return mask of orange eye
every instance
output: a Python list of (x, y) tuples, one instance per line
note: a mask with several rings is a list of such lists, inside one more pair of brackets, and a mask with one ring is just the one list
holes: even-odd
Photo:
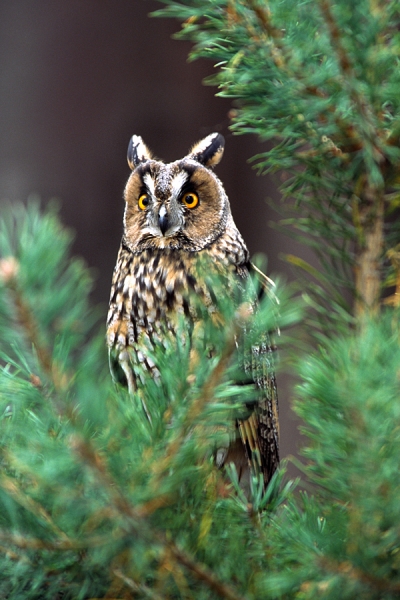
[(138, 205), (141, 210), (145, 210), (146, 208), (149, 204), (149, 199), (147, 195), (148, 194), (143, 194), (139, 197), (138, 201)]
[(182, 200), (183, 204), (188, 208), (191, 209), (195, 208), (198, 205), (199, 199), (196, 193), (187, 193), (183, 195)]

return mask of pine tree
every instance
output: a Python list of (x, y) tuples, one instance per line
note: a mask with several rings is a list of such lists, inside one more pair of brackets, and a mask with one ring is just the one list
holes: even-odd
[(217, 65), (217, 74), (208, 81), (219, 86), (219, 95), (234, 99), (232, 129), (238, 133), (252, 133), (273, 142), (273, 149), (254, 158), (260, 172), (283, 172), (291, 174), (282, 187), (283, 209), (290, 213), (280, 226), (296, 228), (298, 239), (312, 247), (319, 261), (319, 270), (294, 256), (287, 258), (310, 276), (302, 296), (311, 309), (303, 323), (313, 327), (318, 349), (298, 362), (297, 369), (301, 382), (296, 393), (295, 409), (302, 418), (309, 442), (303, 453), (305, 481), (314, 484), (314, 493), (290, 499), (272, 518), (269, 534), (268, 566), (258, 589), (258, 597), (339, 598), (390, 598), (399, 594), (397, 514), (399, 476), (398, 461), (397, 381), (399, 280), (398, 180), (399, 176), (399, 4), (395, 1), (335, 1), (250, 0), (243, 2), (164, 1), (166, 7), (158, 13), (183, 20), (180, 36), (195, 42), (191, 58), (211, 58)]
[[(220, 87), (218, 95), (234, 99), (235, 107), (232, 113), (232, 130), (239, 134), (252, 133), (264, 140), (273, 140), (272, 149), (253, 158), (260, 172), (284, 171), (292, 175), (281, 187), (284, 200), (295, 215), (281, 224), (296, 227), (300, 240), (313, 248), (321, 263), (320, 272), (292, 256), (292, 261), (303, 266), (315, 279), (311, 301), (323, 322), (331, 328), (351, 323), (365, 311), (377, 311), (382, 283), (393, 284), (396, 270), (384, 256), (394, 252), (400, 235), (395, 218), (385, 222), (384, 215), (396, 213), (398, 203), (397, 184), (399, 161), (399, 150), (398, 5), (396, 1), (376, 1), (358, 0), (353, 3), (309, 0), (299, 3), (289, 0), (266, 2), (255, 0), (240, 2), (192, 1), (176, 3), (165, 0), (166, 7), (157, 14), (178, 18), (183, 21), (182, 30), (177, 36), (195, 42), (190, 58), (208, 58), (217, 64), (218, 72), (207, 81)], [(346, 300), (346, 290), (350, 291), (355, 307)]]
[[(292, 484), (280, 492), (281, 473), (264, 495), (262, 481), (254, 480), (252, 506), (237, 484), (235, 471), (230, 474), (236, 493), (232, 495), (227, 478), (215, 467), (212, 451), (221, 444), (252, 393), (251, 386), (236, 385), (238, 367), (232, 359), (235, 349), (235, 336), (240, 323), (251, 315), (235, 307), (223, 293), (218, 307), (221, 320), (230, 325), (218, 331), (204, 312), (204, 335), (195, 338), (197, 356), (206, 356), (205, 347), (212, 343), (216, 356), (200, 362), (189, 377), (190, 349), (178, 327), (177, 338), (154, 357), (163, 374), (163, 387), (149, 376), (145, 386), (150, 422), (137, 394), (133, 397), (111, 383), (105, 350), (104, 323), (99, 324), (97, 311), (89, 308), (90, 274), (80, 260), (68, 258), (71, 236), (60, 224), (53, 206), (41, 214), (38, 203), (30, 202), (26, 208), (18, 205), (4, 210), (0, 227), (0, 334), (0, 412), (1, 416), (0, 535), (0, 595), (5, 598), (178, 598), (183, 596), (241, 598), (253, 574), (254, 563), (241, 561), (242, 544), (246, 544), (261, 569), (264, 543), (258, 511), (264, 511), (263, 520), (282, 500)], [(253, 336), (275, 325), (275, 304), (267, 297), (251, 326)], [(294, 321), (297, 308), (285, 310), (286, 322)]]
[[(274, 140), (273, 149), (255, 159), (260, 171), (291, 172), (283, 190), (283, 205), (293, 213), (282, 224), (296, 227), (302, 240), (315, 248), (321, 267), (317, 270), (294, 257), (288, 257), (314, 277), (302, 296), (310, 310), (303, 323), (312, 324), (319, 347), (299, 358), (295, 408), (303, 420), (308, 443), (304, 449), (303, 480), (297, 491), (280, 470), (264, 493), (261, 482), (253, 479), (250, 499), (238, 487), (234, 469), (222, 474), (213, 464), (212, 451), (228, 434), (234, 417), (242, 411), (250, 390), (236, 384), (238, 367), (233, 359), (234, 337), (242, 319), (253, 319), (252, 332), (275, 328), (275, 302), (266, 297), (255, 317), (237, 309), (222, 295), (218, 308), (226, 325), (222, 335), (207, 321), (197, 347), (199, 357), (211, 343), (216, 356), (198, 363), (193, 377), (189, 377), (189, 349), (180, 336), (156, 359), (161, 364), (164, 386), (146, 380), (146, 393), (151, 402), (151, 424), (141, 407), (141, 398), (114, 387), (109, 378), (100, 311), (90, 306), (91, 274), (82, 262), (69, 256), (71, 234), (61, 226), (54, 206), (42, 211), (36, 202), (3, 210), (0, 222), (0, 596), (8, 599), (129, 598), (226, 598), (230, 599), (289, 598), (396, 598), (400, 592), (399, 553), (399, 346), (398, 297), (400, 281), (396, 213), (398, 204), (400, 75), (397, 67), (400, 45), (398, 1), (383, 0), (348, 2), (273, 0), (226, 1), (168, 0), (162, 14), (183, 20), (182, 35), (194, 41), (193, 57), (208, 57), (220, 66), (214, 80), (221, 94), (235, 99), (233, 130)], [(279, 324), (283, 329), (300, 317), (298, 303), (278, 284)]]

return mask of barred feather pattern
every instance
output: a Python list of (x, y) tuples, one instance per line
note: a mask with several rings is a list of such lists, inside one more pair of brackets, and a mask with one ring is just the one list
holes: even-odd
[[(175, 336), (178, 319), (183, 317), (188, 326), (189, 337), (194, 334), (200, 317), (192, 299), (200, 300), (210, 314), (216, 313), (215, 292), (201, 275), (200, 262), (206, 260), (223, 279), (224, 292), (237, 298), (237, 288), (243, 288), (251, 267), (248, 250), (232, 218), (228, 199), (221, 183), (211, 169), (222, 156), (223, 138), (218, 134), (213, 134), (197, 144), (186, 158), (167, 165), (154, 159), (139, 136), (133, 136), (128, 151), (128, 161), (133, 171), (125, 191), (124, 232), (113, 276), (107, 325), (107, 341), (109, 349), (110, 367), (114, 380), (128, 386), (132, 394), (139, 389), (147, 372), (159, 380), (161, 374), (146, 350), (151, 346), (165, 343), (165, 336)], [(267, 331), (255, 345), (244, 324), (237, 338), (237, 350), (246, 377), (254, 386), (254, 401), (249, 408), (249, 417), (236, 423), (237, 435), (227, 450), (220, 452), (216, 461), (219, 465), (234, 462), (244, 488), (248, 484), (251, 473), (262, 475), (266, 486), (279, 464), (279, 436), (277, 392), (273, 364), (273, 349)], [(258, 310), (255, 296), (251, 301), (253, 308)]]

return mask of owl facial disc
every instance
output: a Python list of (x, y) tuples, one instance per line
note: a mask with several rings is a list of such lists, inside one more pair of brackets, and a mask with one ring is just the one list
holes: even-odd
[(222, 184), (213, 171), (223, 155), (224, 140), (220, 134), (214, 133), (195, 144), (184, 158), (168, 164), (154, 158), (140, 136), (135, 135), (131, 139), (128, 150), (128, 161), (132, 171), (125, 188), (124, 241), (133, 252), (140, 252), (152, 247), (164, 250), (172, 249), (193, 252), (199, 252), (214, 242), (222, 235), (231, 219), (229, 201)]

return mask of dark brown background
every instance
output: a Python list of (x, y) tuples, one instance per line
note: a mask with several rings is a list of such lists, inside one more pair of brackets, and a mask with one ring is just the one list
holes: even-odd
[[(105, 314), (112, 272), (120, 240), (123, 208), (122, 193), (129, 171), (126, 161), (127, 144), (132, 133), (140, 134), (156, 155), (168, 161), (183, 157), (195, 141), (214, 131), (222, 132), (226, 139), (225, 155), (216, 172), (224, 183), (231, 201), (234, 218), (252, 253), (261, 252), (268, 254), (268, 273), (285, 273), (285, 263), (278, 258), (281, 252), (292, 251), (292, 243), (268, 227), (269, 220), (275, 217), (265, 201), (267, 197), (276, 197), (276, 189), (268, 177), (258, 177), (246, 161), (264, 148), (254, 136), (234, 136), (228, 131), (230, 102), (214, 96), (216, 89), (202, 85), (202, 80), (214, 70), (211, 62), (186, 63), (190, 44), (170, 38), (180, 27), (176, 21), (148, 17), (149, 13), (162, 5), (152, 0), (2, 0), (0, 6), (0, 200), (25, 200), (31, 193), (37, 193), (45, 203), (54, 196), (62, 200), (62, 221), (76, 231), (74, 251), (82, 255), (97, 274), (95, 299), (103, 303)], [(281, 411), (281, 447), (283, 456), (295, 452), (298, 436), (294, 419), (290, 412), (289, 385), (282, 375), (278, 380)]]

